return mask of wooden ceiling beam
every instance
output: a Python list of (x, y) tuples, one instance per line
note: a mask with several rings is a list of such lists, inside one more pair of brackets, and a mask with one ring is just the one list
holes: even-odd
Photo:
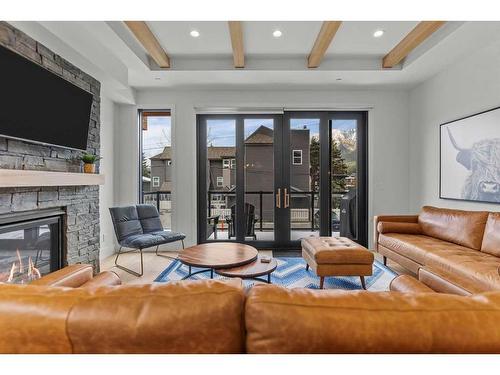
[(341, 21), (324, 21), (316, 39), (313, 47), (308, 57), (308, 68), (317, 68), (321, 63), (327, 50), (336, 34), (342, 23)]
[(231, 43), (233, 52), (233, 60), (235, 68), (244, 68), (245, 62), (243, 38), (242, 23), (241, 21), (228, 21), (229, 30), (231, 39)]
[(429, 37), (442, 26), (444, 25), (445, 21), (422, 21), (402, 40), (383, 58), (382, 65), (383, 68), (391, 68), (398, 64), (413, 50)]
[(160, 68), (170, 68), (170, 61), (169, 57), (159, 42), (150, 29), (144, 21), (124, 21), (124, 22), (147, 52)]

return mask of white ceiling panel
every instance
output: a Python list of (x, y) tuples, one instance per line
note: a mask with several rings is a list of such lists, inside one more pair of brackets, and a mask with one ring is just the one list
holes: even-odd
[[(274, 21), (248, 21), (243, 23), (243, 28), (245, 49), (245, 53), (249, 55), (308, 55), (320, 30), (322, 22), (316, 21), (290, 21), (286, 22)], [(280, 30), (282, 33), (282, 37), (276, 38), (272, 35), (274, 30)]]
[[(232, 54), (231, 45), (227, 22), (223, 21), (149, 21), (147, 23), (152, 31), (168, 54), (172, 56), (179, 55), (211, 55)], [(197, 30), (201, 35), (197, 38), (193, 38), (190, 34), (191, 30)]]
[[(386, 54), (404, 38), (419, 22), (410, 21), (350, 21), (343, 22), (327, 52), (328, 55), (342, 54), (355, 56), (372, 55), (382, 56)], [(384, 35), (376, 39), (372, 34), (377, 30), (384, 30)]]

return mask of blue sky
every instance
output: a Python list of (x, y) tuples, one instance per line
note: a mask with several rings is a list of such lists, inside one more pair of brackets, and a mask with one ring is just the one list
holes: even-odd
[(162, 152), (165, 146), (171, 146), (171, 116), (168, 117), (148, 117), (148, 130), (142, 132), (143, 138), (143, 150), (146, 158), (153, 156)]
[[(217, 146), (234, 147), (236, 140), (236, 120), (226, 119), (222, 120), (207, 120), (207, 140), (208, 145)], [(303, 129), (305, 127), (310, 130), (310, 137), (319, 136), (319, 119), (291, 119), (291, 129)], [(263, 125), (269, 128), (273, 129), (273, 119), (246, 119), (244, 122), (244, 134), (245, 138), (254, 132), (259, 126)], [(356, 120), (335, 120), (333, 126), (337, 129), (343, 131), (355, 129), (356, 125)]]
[[(147, 158), (155, 155), (161, 153), (164, 147), (171, 145), (171, 117), (148, 117), (148, 130), (143, 132), (143, 150)], [(236, 125), (235, 120), (222, 120), (207, 120), (207, 136), (208, 144), (215, 146), (235, 146)], [(310, 131), (310, 137), (319, 136), (319, 121), (316, 119), (291, 119), (291, 129), (302, 129), (305, 125)], [(263, 125), (273, 129), (273, 119), (246, 119), (244, 123), (245, 133), (245, 138), (254, 132), (259, 126)], [(354, 129), (356, 125), (355, 120), (334, 120), (334, 128), (344, 131)]]

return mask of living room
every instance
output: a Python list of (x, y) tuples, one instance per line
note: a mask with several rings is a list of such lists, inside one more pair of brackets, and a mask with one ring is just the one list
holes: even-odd
[(27, 10), (13, 5), (0, 23), (0, 72), (4, 110), (0, 117), (0, 352), (7, 354), (241, 354), (286, 354), (467, 354), (500, 353), (500, 249), (500, 161), (498, 151), (500, 108), (500, 24), (486, 6), (475, 14), (464, 2), (452, 10), (416, 6), (388, 11), (370, 4), (358, 18), (356, 5), (319, 5), (314, 11), (296, 3), (283, 15), (279, 2), (269, 2), (269, 14), (229, 4), (226, 13), (202, 4), (188, 17), (194, 5), (184, 4), (164, 17), (150, 10), (138, 16), (127, 0), (122, 11), (109, 8), (75, 17), (69, 9), (47, 14), (36, 4)]

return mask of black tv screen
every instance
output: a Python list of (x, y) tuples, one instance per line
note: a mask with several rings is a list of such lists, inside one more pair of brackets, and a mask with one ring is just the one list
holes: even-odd
[(33, 62), (4, 47), (0, 47), (0, 136), (2, 136), (86, 151), (92, 101), (92, 94), (84, 90)]

